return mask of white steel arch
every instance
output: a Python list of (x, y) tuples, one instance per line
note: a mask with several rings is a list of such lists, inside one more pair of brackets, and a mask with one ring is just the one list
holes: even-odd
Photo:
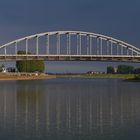
[[(32, 59), (36, 57), (44, 59), (47, 59), (52, 56), (56, 57), (59, 61), (59, 57), (65, 56), (67, 58), (71, 58), (71, 60), (78, 58), (77, 60), (81, 60), (85, 58), (88, 60), (94, 60), (93, 58), (97, 57), (97, 61), (100, 58), (101, 60), (113, 60), (113, 58), (118, 58), (114, 60), (124, 61), (123, 60), (123, 58), (127, 58), (126, 61), (127, 61), (131, 60), (135, 58), (139, 61), (140, 53), (140, 49), (130, 44), (112, 37), (107, 36), (95, 33), (78, 31), (55, 31), (53, 32), (48, 32), (36, 34), (24, 37), (10, 42), (0, 46), (0, 51), (5, 50), (0, 55), (0, 59), (7, 59), (7, 60), (13, 57), (13, 59), (22, 59), (24, 58), (20, 58), (21, 54), (18, 54), (19, 48), (18, 44), (24, 41), (25, 41), (24, 51), (26, 52), (26, 58), (28, 55), (28, 60), (32, 55)], [(44, 54), (40, 54), (39, 51), (40, 48), (39, 43), (41, 37), (44, 37), (46, 42), (45, 50), (46, 49)], [(31, 39), (34, 39), (36, 43), (35, 44), (35, 48), (34, 46), (35, 53), (31, 54), (28, 53), (28, 49), (30, 48), (29, 43)], [(56, 36), (56, 40), (52, 42), (53, 46), (55, 41), (56, 43), (56, 48), (52, 50), (55, 52), (51, 53), (50, 48), (51, 50), (50, 44), (52, 36)], [(14, 49), (13, 47), (15, 53), (7, 53), (7, 51), (10, 47), (10, 46), (14, 44)], [(75, 52), (73, 51), (72, 46), (73, 42), (77, 42), (75, 44), (76, 48)], [(66, 37), (65, 41), (62, 41), (62, 36), (66, 36)], [(66, 44), (65, 47), (66, 48), (62, 47), (62, 44)], [(66, 50), (65, 53), (61, 53), (64, 51), (62, 50)], [(76, 37), (75, 41), (74, 41), (73, 37)], [(87, 58), (90, 57), (90, 59)], [(101, 59), (101, 58), (105, 58), (103, 59)]]

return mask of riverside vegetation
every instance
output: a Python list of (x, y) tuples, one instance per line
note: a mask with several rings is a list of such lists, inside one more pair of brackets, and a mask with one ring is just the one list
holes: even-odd
[(119, 77), (118, 73), (119, 74), (120, 74), (124, 76), (123, 78), (125, 79), (132, 80), (136, 80), (140, 81), (140, 68), (134, 68), (133, 66), (127, 65), (119, 65), (116, 69), (112, 66), (108, 66), (107, 69), (107, 74), (117, 74), (118, 76)]
[[(44, 62), (43, 60), (36, 60), (38, 61), (34, 60), (27, 60), (29, 61), (25, 60), (20, 60), (22, 61), (16, 61), (16, 67), (19, 72), (36, 72), (36, 71), (41, 73), (44, 72), (45, 67)], [(26, 52), (24, 51), (18, 51), (18, 54), (26, 54)]]
[(140, 81), (140, 68), (134, 68), (133, 66), (125, 65), (120, 65), (116, 68), (115, 68), (112, 66), (108, 66), (107, 68), (107, 72), (102, 74), (103, 73), (97, 73), (99, 74), (92, 72), (94, 73), (89, 72), (85, 74), (73, 74), (59, 75), (59, 77), (63, 77), (78, 78), (112, 78), (121, 79), (135, 81)]

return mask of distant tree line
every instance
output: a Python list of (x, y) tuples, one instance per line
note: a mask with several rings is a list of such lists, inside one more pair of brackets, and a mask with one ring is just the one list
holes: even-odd
[(133, 66), (127, 65), (119, 65), (117, 66), (119, 67), (115, 68), (112, 66), (108, 66), (107, 69), (107, 73), (110, 74), (115, 74), (113, 73), (122, 74), (140, 74), (140, 68), (134, 68)]
[[(40, 72), (44, 72), (45, 67), (44, 62), (43, 60), (19, 60), (21, 61), (16, 61), (16, 66), (18, 71), (21, 72), (36, 72), (36, 71)], [(18, 51), (18, 54), (26, 54), (26, 52), (24, 51)], [(28, 54), (30, 54), (29, 52)]]

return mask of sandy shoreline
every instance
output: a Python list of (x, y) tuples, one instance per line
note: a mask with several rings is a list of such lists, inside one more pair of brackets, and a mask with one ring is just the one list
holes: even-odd
[(14, 80), (12, 81), (21, 80), (44, 80), (56, 78), (56, 76), (54, 75), (37, 75), (39, 76), (33, 75), (16, 75), (4, 74), (0, 74), (0, 81), (9, 81)]

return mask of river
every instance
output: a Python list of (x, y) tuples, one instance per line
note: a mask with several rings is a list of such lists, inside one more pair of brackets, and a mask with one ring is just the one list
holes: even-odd
[(55, 79), (46, 80), (30, 81), (1, 81), (0, 84), (0, 140), (133, 140), (140, 140), (140, 83), (134, 82), (125, 82), (121, 80), (115, 79), (98, 79), (66, 78), (59, 78)]

